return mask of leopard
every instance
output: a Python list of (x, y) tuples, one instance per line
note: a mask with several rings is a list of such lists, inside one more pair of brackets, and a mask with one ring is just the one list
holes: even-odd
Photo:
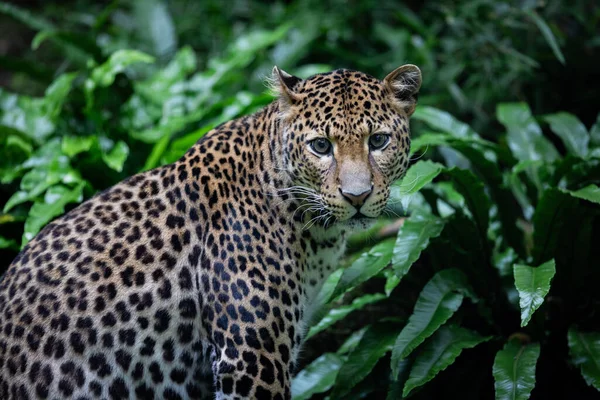
[(291, 399), (291, 383), (315, 299), (325, 279), (339, 267), (349, 234), (369, 228), (388, 206), (391, 185), (403, 176), (409, 164), (409, 120), (416, 107), (422, 72), (410, 63), (394, 70), (382, 80), (351, 69), (339, 69), (302, 79), (275, 67), (268, 80), (274, 95), (273, 101), (256, 112), (219, 125), (198, 140), (179, 160), (128, 178), (98, 194), (49, 223), (18, 254), (0, 281), (0, 399), (275, 399)]

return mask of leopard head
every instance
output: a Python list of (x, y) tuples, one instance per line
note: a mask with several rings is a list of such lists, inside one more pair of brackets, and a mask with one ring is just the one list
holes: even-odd
[(293, 76), (275, 67), (273, 71), (273, 85), (278, 94), (279, 112), (279, 128), (282, 152), (282, 164), (292, 184), (288, 189), (289, 195), (301, 201), (300, 211), (314, 222), (326, 227), (342, 224), (352, 227), (366, 226), (383, 212), (390, 196), (390, 185), (404, 174), (408, 165), (410, 140), (408, 119), (414, 112), (421, 83), (421, 72), (415, 65), (405, 65), (398, 68), (381, 80), (357, 71), (338, 70), (328, 73), (315, 75), (305, 80)]

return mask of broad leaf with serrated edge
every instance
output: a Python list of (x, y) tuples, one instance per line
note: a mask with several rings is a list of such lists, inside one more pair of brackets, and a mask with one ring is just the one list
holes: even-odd
[(535, 373), (537, 360), (540, 352), (540, 347), (539, 343), (527, 344), (523, 344), (516, 340), (511, 340), (496, 355), (493, 366), (493, 374), (495, 381), (496, 400), (524, 400), (528, 399), (535, 385)]
[(444, 226), (444, 221), (441, 219), (432, 215), (427, 215), (415, 213), (406, 220), (398, 233), (392, 256), (392, 265), (398, 277), (401, 278), (407, 273), (412, 265), (419, 257), (422, 251), (427, 248), (430, 239), (439, 236)]
[(418, 298), (413, 312), (407, 323), (398, 336), (393, 348), (391, 364), (393, 377), (397, 377), (399, 363), (449, 319), (460, 306), (464, 296), (470, 290), (466, 277), (459, 269), (446, 269), (439, 272), (425, 285)]
[(534, 312), (542, 305), (544, 298), (550, 290), (550, 283), (556, 272), (555, 262), (553, 259), (537, 267), (533, 267), (525, 265), (515, 264), (513, 270), (515, 286), (519, 294), (521, 313), (521, 327), (526, 326), (530, 320)]
[(581, 373), (587, 384), (595, 388), (600, 391), (600, 332), (589, 332), (585, 333), (580, 331), (574, 327), (571, 327), (568, 332), (568, 344), (570, 351), (571, 359), (574, 365), (580, 367)]
[(455, 361), (464, 349), (472, 348), (481, 343), (490, 339), (492, 337), (483, 337), (475, 332), (466, 329), (453, 324), (442, 327), (426, 342), (414, 361), (409, 377), (404, 387), (403, 396), (406, 396), (415, 388), (423, 385), (432, 379), (440, 372), (444, 370)]

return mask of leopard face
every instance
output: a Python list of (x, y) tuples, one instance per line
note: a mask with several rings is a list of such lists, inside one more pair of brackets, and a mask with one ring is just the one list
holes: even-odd
[(395, 70), (382, 81), (355, 71), (341, 70), (312, 77), (304, 81), (280, 71), (274, 70), (281, 87), (282, 110), (281, 114), (285, 168), (293, 182), (289, 191), (304, 200), (300, 209), (309, 221), (326, 226), (343, 225), (353, 227), (364, 227), (381, 214), (385, 208), (390, 194), (390, 184), (402, 176), (407, 168), (410, 142), (408, 120), (413, 111), (421, 81), (420, 71), (416, 66), (408, 65)]

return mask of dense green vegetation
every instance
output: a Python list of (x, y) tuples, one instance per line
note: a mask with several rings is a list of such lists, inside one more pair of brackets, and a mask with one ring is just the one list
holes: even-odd
[(96, 2), (92, 1), (40, 2), (28, 10), (0, 1), (0, 23), (5, 31), (0, 45), (0, 269), (3, 273), (17, 251), (52, 219), (127, 176), (174, 161), (215, 125), (258, 109), (272, 100), (262, 82), (274, 64), (302, 77), (341, 66), (381, 76), (407, 61), (421, 66), (424, 80), (419, 105), (413, 119), (413, 161), (405, 179), (395, 184), (388, 217), (372, 231), (352, 239), (349, 255), (323, 287), (293, 389), (295, 398), (438, 398), (451, 393), (466, 399), (597, 398), (600, 388), (599, 267), (600, 219), (600, 124), (597, 67), (600, 63), (600, 8), (587, 1), (497, 2), (492, 0), (399, 2), (385, 0), (265, 2), (239, 1), (224, 9), (220, 1), (162, 0)]

